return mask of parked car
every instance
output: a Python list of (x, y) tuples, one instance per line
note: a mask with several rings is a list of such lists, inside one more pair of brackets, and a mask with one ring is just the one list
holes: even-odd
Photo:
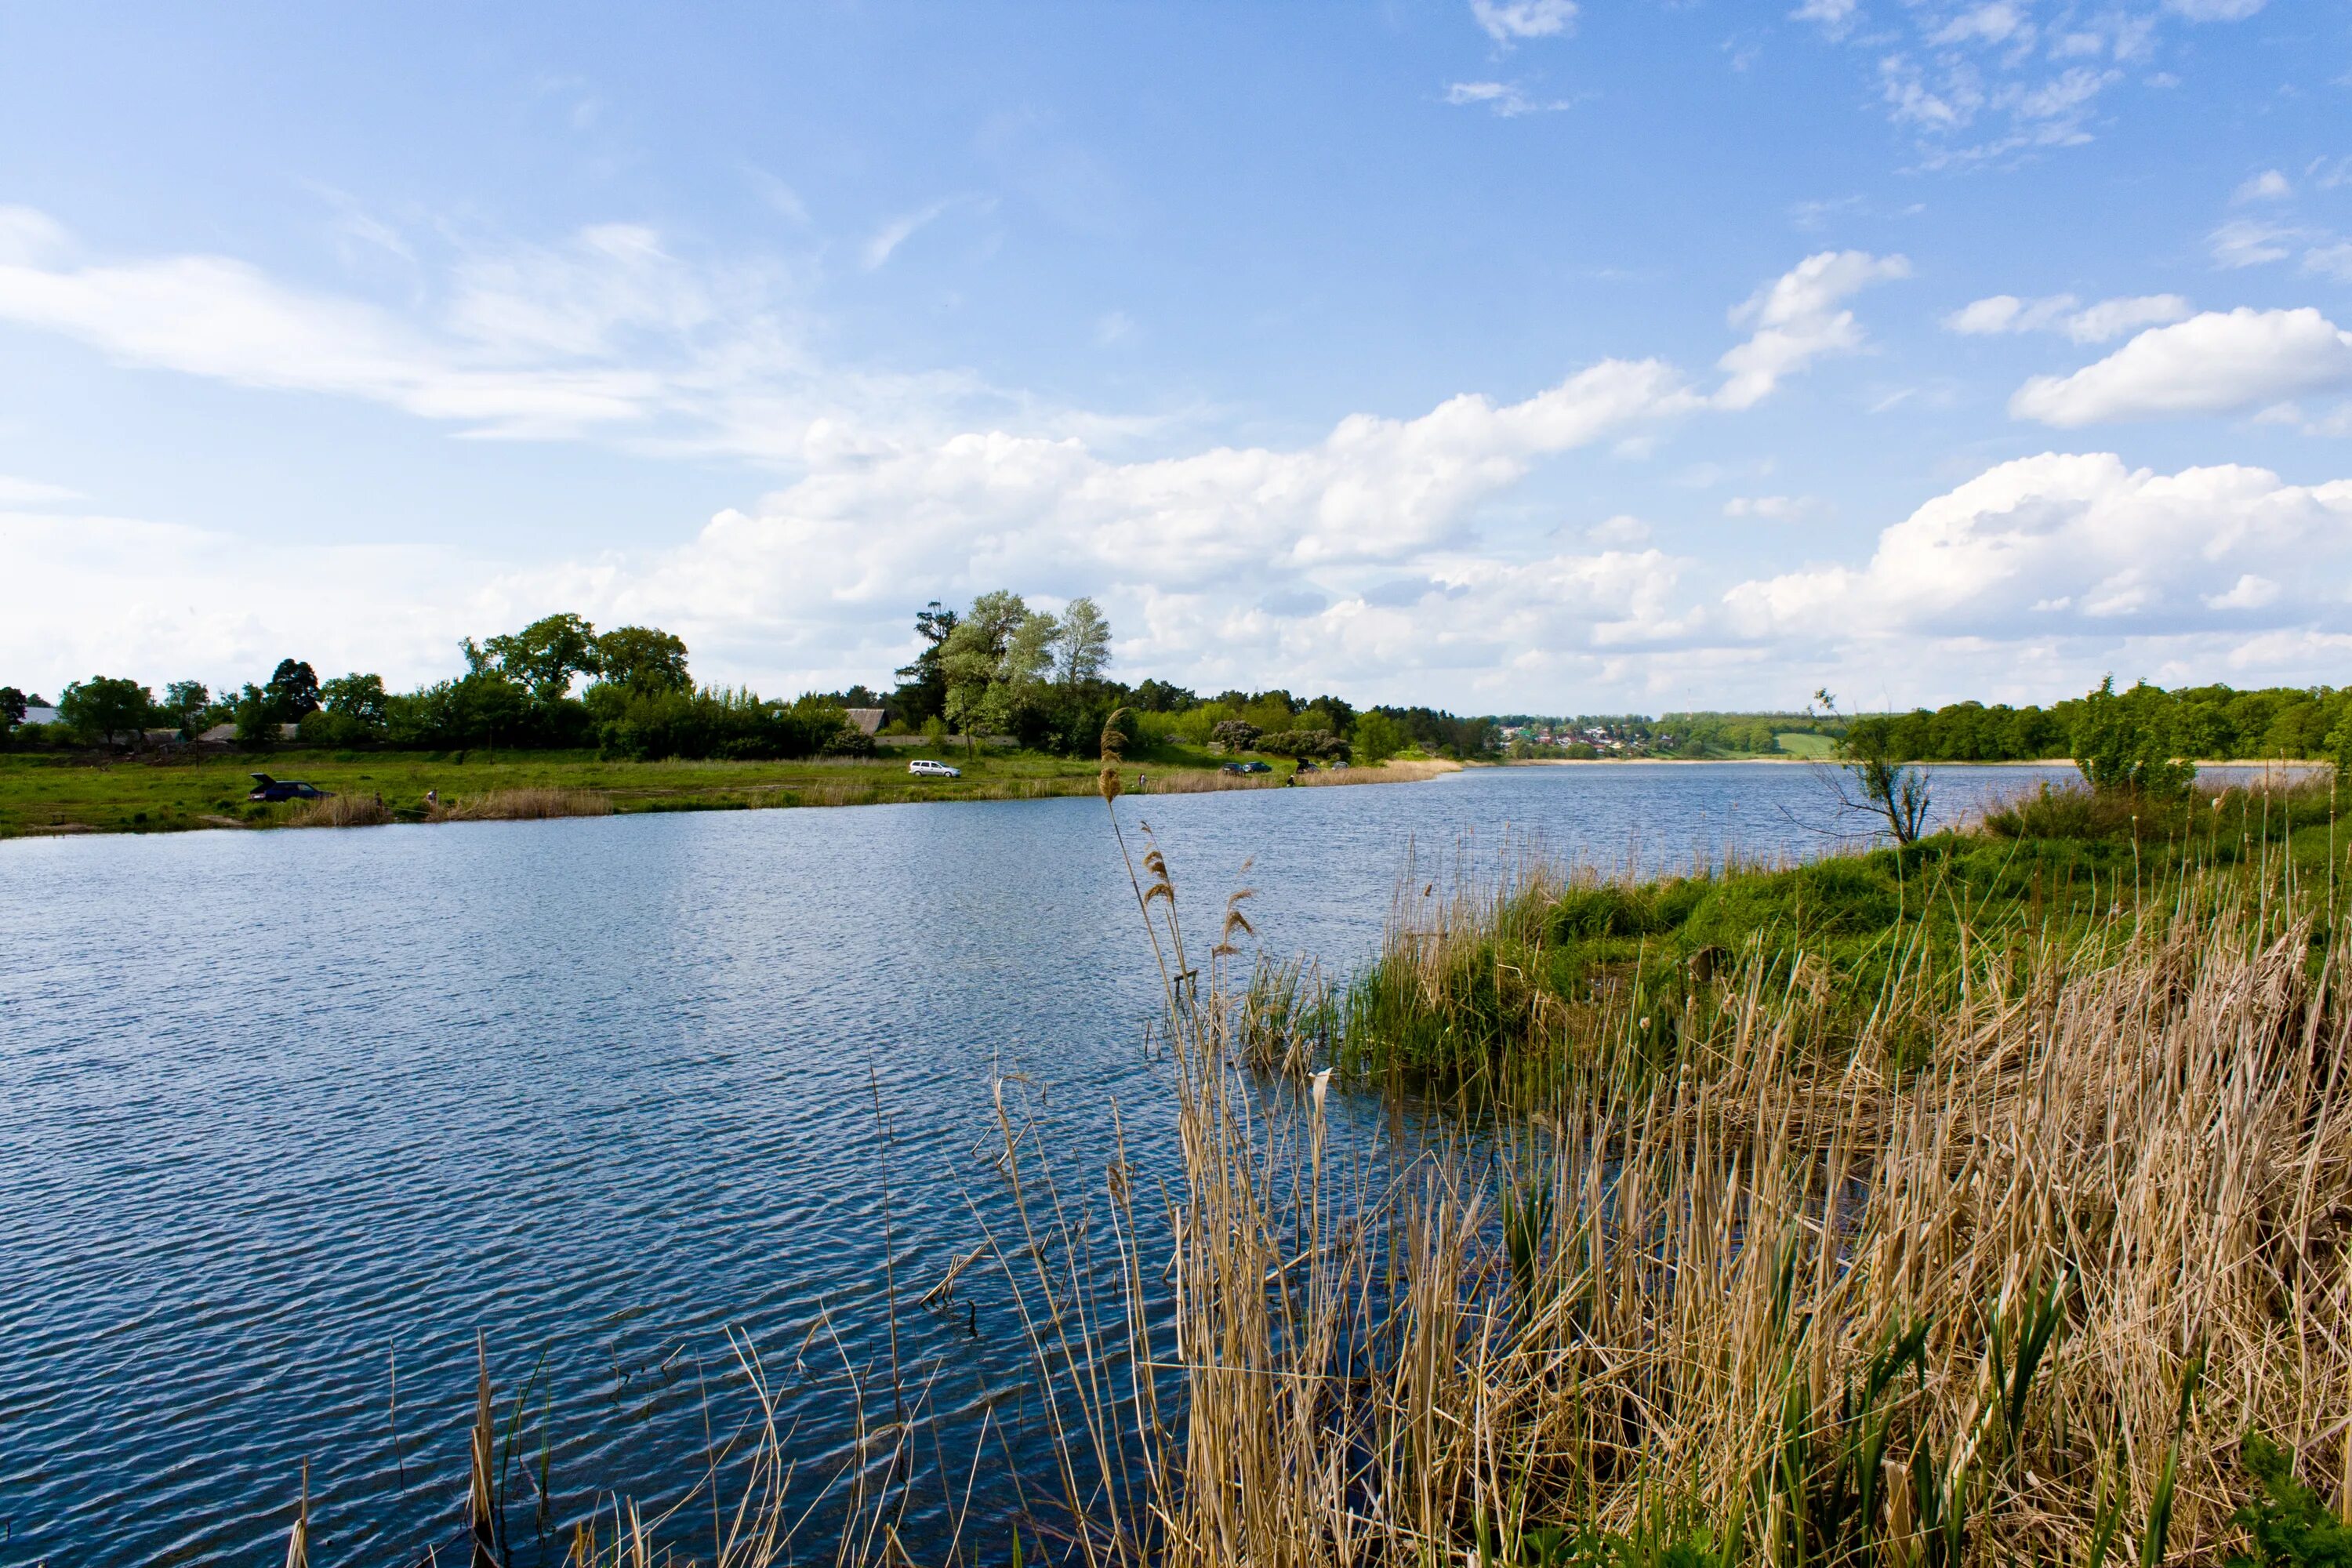
[(256, 772), (250, 774), (257, 783), (247, 798), (250, 802), (274, 803), (293, 800), (316, 800), (329, 797), (333, 792), (322, 790), (307, 782), (278, 780), (265, 773)]
[(910, 775), (924, 777), (954, 779), (961, 776), (960, 769), (939, 761), (924, 759), (909, 761), (908, 771)]
[(1223, 763), (1222, 771), (1228, 773), (1242, 774), (1268, 773), (1273, 771), (1270, 764), (1261, 761), (1252, 760)]

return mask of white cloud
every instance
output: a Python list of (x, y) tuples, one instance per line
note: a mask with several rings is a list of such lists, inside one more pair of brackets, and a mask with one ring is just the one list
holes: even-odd
[(1790, 13), (1790, 19), (1816, 23), (1833, 37), (1842, 37), (1851, 28), (1856, 13), (1856, 0), (1804, 0), (1796, 9)]
[(2117, 420), (2245, 411), (2352, 381), (2352, 334), (2342, 331), (2314, 309), (2259, 311), (2242, 307), (2226, 313), (2206, 312), (2177, 324), (2146, 331), (2113, 354), (2067, 376), (2035, 376), (2011, 399), (2011, 415), (2063, 427)]
[[(1460, 395), (1412, 418), (1350, 414), (1317, 441), (1287, 447), (1223, 446), (1123, 461), (1066, 432), (811, 419), (793, 446), (797, 477), (758, 504), (722, 511), (683, 544), (558, 562), (499, 563), (426, 546), (298, 552), (132, 520), (6, 516), (0, 548), (44, 593), (38, 614), (0, 621), (0, 663), (44, 682), (106, 668), (156, 679), (247, 673), (295, 650), (322, 665), (362, 665), (402, 683), (449, 672), (455, 638), (569, 606), (598, 619), (659, 623), (685, 636), (702, 676), (785, 690), (871, 679), (903, 661), (907, 601), (1014, 584), (1045, 600), (1095, 593), (1119, 624), (1124, 667), (1204, 682), (1274, 679), (1433, 697), (1592, 677), (1641, 649), (1694, 648), (1711, 611), (1681, 595), (1684, 563), (1647, 544), (1638, 521), (1614, 518), (1575, 547), (1496, 544), (1480, 537), (1483, 510), (1548, 458), (1634, 439), (1691, 415), (1750, 406), (1814, 358), (1860, 342), (1845, 297), (1905, 268), (1899, 259), (1827, 252), (1806, 259), (1734, 313), (1755, 334), (1727, 359), (1724, 390), (1709, 396), (1661, 360), (1603, 360), (1515, 403)], [(559, 288), (501, 339), (503, 352), (598, 351), (639, 321), (700, 321), (700, 307)], [(445, 372), (441, 340), (397, 335), (390, 318), (326, 309), (299, 334), (265, 337), (263, 347), (355, 337), (399, 342), (401, 376)], [(247, 375), (258, 352), (215, 321), (200, 337), (205, 355), (129, 337), (141, 354), (206, 374)], [(373, 397), (407, 382), (306, 372), (311, 389)], [(655, 255), (647, 236), (614, 233), (598, 254)], [(238, 273), (236, 298), (283, 299), (250, 271)], [(528, 266), (476, 285), (532, 292)]]
[(1976, 300), (1944, 318), (1946, 329), (1965, 335), (1987, 335), (2046, 331), (2060, 331), (2079, 343), (2105, 342), (2147, 326), (2169, 323), (2188, 317), (2193, 309), (2184, 297), (2170, 294), (2108, 299), (2081, 309), (2074, 295), (2063, 294), (2031, 300), (2001, 294)]
[(2315, 247), (2306, 251), (2300, 265), (2305, 271), (2326, 275), (2341, 281), (2352, 282), (2352, 240), (2344, 240)]
[(2217, 266), (2235, 269), (2279, 261), (2292, 253), (2292, 246), (2305, 237), (2301, 229), (2247, 219), (2234, 219), (2219, 226), (2209, 237), (2209, 245)]
[(2135, 297), (2121, 297), (2100, 301), (2065, 318), (2065, 332), (2075, 342), (2084, 343), (2106, 342), (2148, 326), (2166, 325), (2187, 319), (2193, 310), (2189, 300), (2174, 293)]
[(2232, 587), (2225, 593), (2203, 596), (2202, 602), (2210, 607), (2217, 609), (2259, 609), (2273, 604), (2281, 596), (2281, 586), (2276, 581), (2250, 573), (2242, 574)]
[(1579, 8), (1573, 0), (1471, 0), (1471, 9), (1476, 24), (1498, 43), (1507, 44), (1513, 40), (1560, 36), (1571, 30)]
[(967, 205), (986, 212), (994, 205), (986, 198), (965, 194), (940, 199), (922, 207), (888, 220), (869, 237), (861, 252), (861, 263), (868, 272), (883, 267), (906, 241), (949, 212)]
[[(1874, 552), (1862, 566), (1824, 566), (1738, 584), (1724, 598), (1730, 624), (1754, 638), (1861, 642), (1965, 637), (1997, 643), (2045, 637), (2194, 636), (2219, 630), (2210, 612), (2223, 609), (2236, 626), (2259, 611), (2258, 625), (2335, 632), (2352, 627), (2352, 607), (2342, 588), (2352, 567), (2352, 480), (2297, 487), (2263, 469), (2232, 466), (2189, 468), (2170, 476), (2128, 468), (2114, 454), (2051, 454), (2004, 463), (1933, 500), (1880, 534)], [(2237, 584), (2224, 594), (2209, 597), (2215, 580)]]
[(1445, 102), (1456, 106), (1483, 106), (1499, 116), (1509, 118), (1533, 113), (1559, 111), (1571, 108), (1571, 103), (1566, 100), (1541, 100), (1531, 99), (1516, 84), (1490, 81), (1453, 82), (1447, 89)]
[(2231, 198), (2234, 204), (2283, 199), (2292, 195), (2292, 187), (2286, 177), (2278, 170), (2269, 169), (2251, 177), (2238, 187)]
[(1924, 167), (1971, 166), (2088, 142), (2099, 128), (2107, 93), (2133, 69), (2152, 84), (2168, 84), (2174, 79), (2145, 69), (2180, 17), (2217, 21), (2252, 13), (2246, 0), (2208, 0), (2168, 8), (2173, 16), (2131, 7), (2062, 6), (2045, 18), (2052, 34), (2044, 37), (2031, 0), (1984, 0), (1953, 5), (1948, 0), (1911, 0), (1880, 8), (1864, 28), (1853, 0), (1806, 0), (1790, 16), (1818, 24), (1832, 40), (1851, 40), (1874, 77), (1888, 118), (1915, 133)]
[(1819, 510), (1819, 502), (1813, 497), (1776, 495), (1734, 497), (1727, 500), (1722, 510), (1727, 519), (1755, 519), (1775, 521), (1795, 521), (1811, 515)]
[(1931, 42), (1940, 45), (1977, 43), (1999, 44), (2021, 37), (2029, 41), (2033, 36), (2033, 27), (2018, 6), (2010, 0), (1992, 0), (1957, 15), (1929, 37)]
[(2165, 0), (2163, 10), (2196, 22), (2243, 20), (2260, 12), (2266, 0)]
[(1781, 377), (1796, 372), (1822, 354), (1853, 352), (1862, 346), (1862, 335), (1852, 312), (1839, 308), (1844, 299), (1876, 282), (1907, 277), (1911, 268), (1901, 255), (1880, 258), (1858, 251), (1816, 253), (1734, 310), (1729, 316), (1733, 326), (1754, 326), (1752, 337), (1725, 353), (1717, 363), (1727, 378), (1715, 398), (1720, 406), (1737, 409), (1750, 406), (1773, 391)]
[(79, 499), (81, 493), (66, 487), (0, 474), (0, 509), (33, 506)]
[(548, 439), (595, 436), (648, 451), (716, 453), (794, 462), (810, 425), (819, 417), (854, 417), (899, 426), (984, 416), (1017, 405), (1028, 419), (1072, 429), (1087, 426), (1087, 416), (1008, 397), (958, 373), (895, 374), (827, 366), (805, 346), (790, 272), (772, 265), (693, 266), (670, 252), (655, 231), (631, 225), (589, 226), (559, 244), (466, 249), (401, 312), (359, 298), (295, 287), (237, 259), (197, 254), (97, 262), (79, 256), (64, 230), (41, 214), (0, 208), (0, 321), (76, 339), (125, 365), (177, 372), (261, 389), (352, 397), (452, 426), (467, 436)]

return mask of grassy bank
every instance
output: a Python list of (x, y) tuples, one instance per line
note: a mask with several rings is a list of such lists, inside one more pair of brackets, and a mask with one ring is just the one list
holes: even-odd
[[(435, 753), (286, 751), (268, 755), (95, 762), (55, 754), (0, 753), (0, 837), (65, 831), (137, 832), (288, 826), (359, 826), (380, 821), (458, 820), (481, 817), (857, 805), (932, 800), (1021, 799), (1093, 793), (1098, 766), (1091, 762), (992, 749), (969, 759), (958, 748), (946, 755), (964, 774), (956, 780), (917, 779), (906, 773), (906, 754), (800, 762), (625, 762), (566, 752)], [(1275, 787), (1288, 784), (1294, 764), (1276, 760), (1272, 773), (1240, 777), (1219, 772), (1222, 757), (1172, 750), (1129, 764), (1127, 786), (1148, 794)], [(332, 812), (296, 803), (262, 806), (244, 800), (257, 769), (337, 792)], [(1304, 774), (1301, 784), (1393, 782), (1422, 777), (1453, 764), (1399, 764)], [(438, 792), (439, 809), (426, 805), (426, 792)]]
[(2326, 783), (2307, 778), (2283, 787), (2234, 787), (2165, 805), (2099, 800), (2075, 789), (2044, 790), (1993, 812), (1979, 828), (1801, 865), (1719, 867), (1647, 881), (1606, 878), (1525, 854), (1502, 866), (1431, 868), (1401, 880), (1381, 959), (1331, 1004), (1340, 1071), (1402, 1089), (1520, 1100), (1552, 1093), (1560, 1076), (1614, 1047), (1604, 1036), (1628, 1020), (1642, 1048), (1661, 1064), (1678, 1060), (1686, 1036), (1706, 1034), (1729, 1003), (1718, 977), (1737, 966), (1768, 986), (1813, 997), (1816, 1037), (1850, 1042), (1875, 1030), (1899, 1053), (1925, 1026), (1910, 1015), (1961, 1001), (1975, 961), (2022, 963), (2028, 952), (2108, 942), (2204, 872), (2272, 875), (2312, 903), (2314, 942), (2326, 942), (2343, 849)]
[[(1368, 984), (1402, 987), (1433, 972), (1424, 941), (1521, 941), (1633, 942), (1625, 984), (1536, 989), (1514, 1043), (1567, 1070), (1515, 1079), (1515, 1106), (1364, 1174), (1319, 1114), (1320, 1090), (1270, 1097), (1231, 1068), (1251, 1045), (1245, 973), (1171, 988), (1170, 1038), (1187, 1166), (1175, 1226), (1173, 1333), (1151, 1348), (1182, 1373), (1181, 1414), (1164, 1447), (1142, 1445), (1157, 1522), (1135, 1559), (1187, 1563), (1854, 1563), (2341, 1562), (2352, 1537), (2352, 1351), (2339, 1332), (2352, 1296), (2342, 1238), (2352, 1210), (2352, 1025), (2339, 1001), (2346, 950), (2325, 927), (2333, 890), (2304, 827), (2224, 798), (2227, 826), (2137, 846), (2075, 841), (2017, 881), (2025, 837), (1951, 842), (1918, 858), (1620, 889), (1528, 876), (1447, 926), (1402, 921)], [(1640, 978), (1642, 941), (1676, 948), (1678, 1029), (1664, 1036)], [(1687, 961), (1725, 936), (1730, 954), (1699, 978)], [(1622, 909), (1664, 922), (1654, 932), (1612, 932)], [(1908, 915), (1848, 918), (1888, 896)], [(1164, 949), (1181, 939), (1150, 896)]]

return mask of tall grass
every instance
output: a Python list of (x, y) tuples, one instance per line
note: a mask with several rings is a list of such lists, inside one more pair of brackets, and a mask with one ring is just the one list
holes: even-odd
[(380, 795), (362, 795), (355, 793), (339, 793), (316, 801), (306, 803), (289, 815), (285, 826), (295, 827), (343, 827), (384, 825), (394, 821), (394, 815)]
[(1978, 949), (1948, 989), (1895, 973), (1861, 1033), (1821, 1037), (1822, 991), (1755, 954), (1706, 981), (1718, 1000), (1661, 1065), (1627, 993), (1596, 998), (1586, 1061), (1489, 1136), (1396, 1152), (1381, 1182), (1348, 1186), (1317, 1097), (1264, 1099), (1238, 1069), (1251, 1009), (1226, 940), (1202, 956), (1185, 952), (1162, 862), (1147, 851), (1139, 896), (1169, 965), (1169, 1038), (1186, 1183), (1174, 1201), (1173, 1324), (1162, 1363), (1181, 1377), (1181, 1419), (1150, 1455), (1154, 1506), (1132, 1553), (1167, 1563), (1893, 1563), (2219, 1561), (2246, 1486), (2235, 1453), (2248, 1432), (2275, 1438), (2341, 1507), (2352, 1508), (2352, 1367), (2343, 1241), (2352, 1234), (2352, 1121), (2337, 950), (2312, 958), (2312, 921), (2275, 873), (2185, 879), (2164, 901), (2120, 917), (2109, 941)]
[(551, 788), (520, 788), (494, 791), (438, 804), (430, 811), (430, 821), (533, 820), (564, 817), (611, 816), (614, 808), (610, 795), (593, 790)]

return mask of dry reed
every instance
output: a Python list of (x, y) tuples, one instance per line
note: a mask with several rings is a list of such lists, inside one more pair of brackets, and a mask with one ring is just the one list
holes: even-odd
[(610, 795), (592, 790), (551, 788), (522, 788), (489, 792), (479, 795), (439, 803), (431, 811), (428, 821), (536, 820), (566, 817), (611, 816), (614, 808)]
[(285, 826), (295, 827), (346, 827), (386, 825), (394, 818), (381, 796), (341, 793), (305, 804), (288, 816)]
[(1153, 1479), (1152, 1530), (1102, 1543), (1115, 1554), (1197, 1564), (1601, 1561), (1924, 1563), (2096, 1561), (2135, 1541), (2142, 1561), (2219, 1562), (2247, 1487), (2234, 1455), (2250, 1431), (2282, 1442), (2324, 1494), (2352, 1511), (2352, 1353), (2339, 1330), (2352, 1303), (2342, 1251), (2352, 1232), (2352, 1118), (2336, 954), (2312, 959), (2311, 926), (2271, 873), (2182, 884), (2166, 905), (2119, 914), (2106, 944), (1978, 952), (1956, 1000), (1892, 982), (1863, 1037), (1820, 1049), (1818, 987), (1750, 963), (1713, 978), (1722, 1006), (1661, 1073), (1626, 1016), (1585, 1037), (1622, 1042), (1568, 1076), (1551, 1102), (1494, 1135), (1394, 1156), (1377, 1186), (1335, 1182), (1320, 1102), (1261, 1101), (1238, 1070), (1262, 1011), (1227, 974), (1229, 939), (1198, 966), (1186, 956), (1162, 861), (1148, 850), (1138, 896), (1163, 956), (1186, 1184), (1174, 1210), (1172, 1373), (1181, 1379), (1181, 1426), (1136, 1457)]

